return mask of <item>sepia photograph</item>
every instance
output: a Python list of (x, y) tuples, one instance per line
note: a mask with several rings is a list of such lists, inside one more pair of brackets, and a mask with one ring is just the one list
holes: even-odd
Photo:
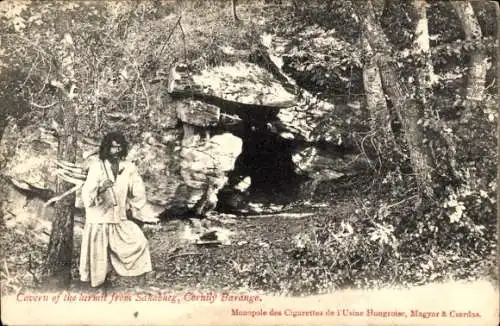
[(9, 0), (0, 2), (0, 252), (1, 322), (8, 325), (181, 325), (499, 325), (497, 200), (499, 76), (499, 7), (495, 1), (365, 0), (252, 0), (36, 1)]

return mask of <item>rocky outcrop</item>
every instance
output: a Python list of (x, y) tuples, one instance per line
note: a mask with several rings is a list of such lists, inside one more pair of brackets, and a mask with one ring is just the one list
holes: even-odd
[(55, 173), (56, 166), (55, 161), (57, 150), (57, 139), (52, 135), (35, 126), (30, 126), (20, 130), (16, 124), (10, 123), (6, 129), (5, 137), (2, 138), (0, 145), (0, 161), (3, 162), (2, 167), (2, 174), (12, 180), (21, 188), (27, 190), (31, 189), (41, 190), (54, 191), (56, 178)]
[[(171, 207), (182, 207), (202, 216), (217, 206), (219, 192), (228, 184), (230, 174), (238, 163), (238, 158), (245, 157), (244, 177), (252, 175), (252, 184), (261, 185), (265, 177), (274, 175), (274, 179), (290, 175), (277, 170), (289, 164), (259, 164), (260, 160), (288, 160), (296, 175), (318, 181), (335, 179), (350, 173), (348, 165), (342, 163), (344, 155), (330, 149), (346, 144), (341, 125), (338, 121), (341, 110), (332, 103), (321, 100), (300, 87), (284, 73), (282, 54), (279, 46), (265, 41), (257, 53), (249, 53), (247, 61), (239, 60), (193, 72), (185, 64), (171, 68), (167, 83), (156, 83), (150, 99), (151, 111), (140, 116), (129, 116), (123, 112), (107, 112), (105, 129), (132, 128), (133, 139), (128, 159), (136, 163), (145, 182), (150, 207), (155, 214)], [(0, 144), (0, 172), (18, 189), (36, 193), (45, 200), (55, 195), (57, 137), (49, 131), (34, 125), (21, 130), (10, 124), (6, 130)], [(80, 136), (78, 140), (78, 158), (76, 164), (85, 169), (95, 157), (100, 139)], [(346, 161), (353, 162), (363, 156), (350, 156)], [(360, 108), (348, 108), (349, 112), (356, 114)], [(149, 130), (142, 128), (149, 123), (156, 128)], [(248, 173), (250, 169), (260, 169), (258, 174)], [(81, 207), (78, 194), (76, 206)], [(256, 155), (258, 151), (267, 152), (262, 155)]]
[[(198, 73), (191, 73), (187, 67), (183, 65), (172, 67), (168, 90), (173, 97), (179, 97), (190, 101), (191, 112), (199, 115), (199, 120), (209, 113), (215, 124), (216, 116), (214, 109), (206, 107), (202, 110), (194, 111), (200, 101), (217, 106), (225, 116), (229, 114), (244, 120), (260, 119), (264, 124), (269, 124), (271, 129), (284, 138), (312, 142), (321, 140), (324, 133), (314, 133), (324, 119), (334, 114), (334, 104), (319, 100), (305, 91), (299, 96), (290, 91), (289, 85), (294, 81), (286, 82), (281, 81), (286, 77), (279, 78), (255, 64), (238, 62), (208, 69)], [(201, 123), (193, 123), (192, 117), (178, 116), (182, 121), (199, 126)], [(277, 67), (274, 68), (275, 74), (281, 70)], [(185, 115), (184, 109), (179, 112)]]
[(287, 91), (280, 82), (274, 79), (271, 74), (258, 66), (247, 62), (237, 62), (235, 63), (209, 68), (197, 73), (190, 72), (187, 67), (183, 65), (175, 66), (171, 71), (168, 92), (174, 96), (192, 96), (196, 95), (202, 98), (209, 99), (214, 97), (226, 101), (238, 103), (251, 106), (258, 106), (275, 107), (280, 108), (293, 106), (297, 103), (297, 99), (295, 95)]
[(201, 127), (211, 127), (216, 126), (220, 121), (221, 116), (220, 113), (220, 108), (216, 106), (201, 102), (201, 101), (192, 100), (190, 101), (181, 101), (176, 104), (176, 108), (177, 116), (183, 123), (190, 125)]
[(182, 143), (182, 149), (180, 153), (181, 163), (180, 165), (183, 184), (178, 190), (178, 198), (184, 198), (182, 202), (177, 204), (193, 212), (198, 215), (203, 215), (216, 207), (218, 199), (217, 195), (227, 182), (228, 178), (227, 173), (233, 169), (235, 164), (236, 159), (242, 150), (242, 143), (241, 139), (229, 133), (225, 133), (211, 136), (204, 132), (200, 134), (197, 128), (186, 124), (184, 127), (184, 137)]
[(276, 123), (282, 137), (292, 139), (296, 139), (312, 143), (326, 139), (326, 134), (318, 133), (317, 130), (324, 120), (334, 114), (334, 105), (324, 101), (320, 101), (313, 97), (299, 105), (287, 108), (281, 109), (277, 116), (278, 121)]
[[(48, 130), (34, 125), (19, 129), (16, 125), (12, 124), (7, 127), (8, 131), (0, 143), (0, 162), (2, 162), (0, 173), (10, 184), (4, 192), (2, 211), (8, 211), (17, 216), (25, 215), (40, 219), (50, 218), (51, 206), (47, 207), (46, 211), (42, 211), (43, 203), (55, 195), (56, 175), (57, 137)], [(148, 197), (148, 208), (150, 213), (157, 215), (167, 208), (172, 201), (177, 188), (182, 181), (179, 171), (180, 167), (179, 153), (181, 149), (180, 143), (182, 134), (180, 130), (173, 129), (162, 135), (155, 134), (146, 131), (141, 133), (139, 138), (132, 142), (127, 159), (137, 164), (140, 173), (144, 180)], [(86, 170), (92, 160), (97, 159), (98, 145), (101, 139), (78, 136), (76, 164)], [(36, 207), (30, 208), (28, 204), (19, 206), (23, 196), (37, 203)], [(78, 191), (75, 205), (78, 209), (83, 207)]]
[[(208, 68), (200, 72), (191, 72), (185, 64), (172, 68), (169, 83), (169, 92), (178, 102), (178, 118), (187, 125), (199, 127), (207, 127), (205, 138), (209, 138), (211, 128), (223, 128), (226, 123), (222, 118), (229, 116), (232, 124), (240, 125), (239, 132), (244, 137), (252, 137), (252, 131), (273, 133), (294, 144), (286, 147), (293, 148), (293, 152), (283, 153), (282, 158), (291, 157), (297, 174), (313, 180), (313, 184), (326, 180), (332, 180), (350, 173), (349, 168), (339, 162), (339, 152), (321, 150), (324, 146), (335, 148), (346, 145), (342, 124), (336, 121), (337, 110), (333, 104), (319, 99), (307, 91), (298, 87), (294, 80), (287, 76), (283, 71), (283, 61), (275, 47), (269, 45), (261, 48), (258, 55), (252, 54), (253, 63), (245, 62), (230, 63), (217, 67)], [(362, 156), (349, 156), (349, 160), (362, 160)], [(252, 150), (257, 150), (258, 146), (252, 146)], [(183, 158), (186, 163), (190, 159)], [(204, 170), (210, 170), (207, 165)]]
[(180, 166), (181, 160), (179, 155), (181, 150), (182, 131), (175, 129), (161, 135), (148, 132), (143, 132), (138, 142), (134, 143), (130, 149), (128, 159), (134, 162), (138, 167), (139, 172), (145, 183), (149, 203), (155, 212), (161, 211), (169, 207), (175, 196), (176, 190), (183, 181), (180, 175)]

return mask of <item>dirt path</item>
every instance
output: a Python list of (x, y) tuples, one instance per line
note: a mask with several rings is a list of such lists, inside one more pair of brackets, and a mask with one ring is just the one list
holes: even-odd
[[(280, 214), (236, 218), (229, 221), (223, 217), (216, 217), (216, 221), (209, 219), (208, 224), (214, 227), (220, 227), (235, 232), (230, 238), (231, 244), (215, 246), (202, 246), (191, 243), (185, 239), (186, 229), (192, 228), (192, 224), (186, 220), (165, 221), (158, 229), (146, 231), (150, 243), (156, 279), (148, 281), (148, 286), (156, 288), (176, 290), (197, 289), (225, 290), (246, 289), (269, 291), (280, 291), (282, 281), (286, 281), (286, 272), (296, 264), (292, 256), (295, 245), (294, 238), (315, 228), (322, 228), (329, 220), (340, 218), (345, 215), (346, 209), (342, 207), (345, 203), (339, 203), (335, 208), (298, 206), (289, 214)], [(135, 279), (118, 278), (113, 281), (113, 288), (117, 287), (134, 288), (137, 284)]]

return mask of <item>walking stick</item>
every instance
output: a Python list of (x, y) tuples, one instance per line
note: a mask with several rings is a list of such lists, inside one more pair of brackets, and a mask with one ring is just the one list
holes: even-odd
[[(113, 205), (116, 206), (117, 206), (117, 201), (115, 193), (113, 188), (111, 187), (107, 188), (111, 191)], [(100, 161), (102, 162), (103, 167), (106, 174), (107, 181), (108, 180), (112, 181), (111, 180), (109, 177), (109, 175), (107, 169), (105, 165), (104, 160)]]

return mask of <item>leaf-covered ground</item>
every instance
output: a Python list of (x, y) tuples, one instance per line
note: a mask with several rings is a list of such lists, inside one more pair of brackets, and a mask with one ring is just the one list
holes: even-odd
[[(373, 186), (364, 176), (342, 179), (332, 185), (322, 185), (312, 201), (296, 203), (285, 208), (287, 214), (252, 216), (236, 216), (215, 214), (200, 223), (205, 227), (218, 227), (234, 232), (230, 236), (231, 244), (215, 246), (200, 246), (189, 242), (185, 232), (194, 228), (190, 220), (166, 220), (158, 227), (146, 227), (145, 233), (149, 240), (155, 273), (144, 282), (139, 278), (123, 278), (111, 273), (110, 291), (132, 290), (152, 292), (163, 290), (238, 290), (291, 295), (324, 293), (347, 288), (369, 288), (391, 286), (411, 286), (441, 281), (486, 279), (496, 281), (495, 247), (496, 241), (494, 224), (480, 236), (467, 240), (471, 235), (464, 232), (461, 239), (456, 232), (438, 234), (434, 237), (422, 226), (410, 234), (403, 229), (394, 228), (386, 221), (393, 220), (417, 219), (412, 213), (415, 197), (409, 194), (396, 203), (380, 202), (371, 190)], [(30, 230), (2, 230), (0, 241), (3, 256), (1, 275), (3, 294), (38, 286), (40, 267), (47, 246), (36, 241)], [(75, 241), (73, 289), (88, 290), (86, 286), (78, 281), (79, 238)]]
[[(438, 243), (423, 229), (416, 232), (417, 239), (378, 219), (377, 214), (384, 218), (416, 219), (413, 215), (400, 216), (411, 211), (415, 196), (408, 196), (391, 207), (387, 203), (379, 205), (377, 213), (368, 217), (370, 200), (377, 202), (364, 177), (344, 179), (333, 185), (323, 185), (314, 201), (302, 202), (288, 208), (287, 214), (263, 215), (256, 217), (214, 215), (202, 223), (207, 227), (220, 227), (235, 232), (230, 238), (231, 244), (216, 246), (201, 246), (190, 243), (185, 239), (185, 228), (192, 228), (191, 222), (184, 220), (164, 221), (160, 228), (145, 230), (150, 242), (155, 273), (143, 286), (137, 278), (123, 278), (112, 275), (111, 289), (164, 290), (240, 290), (291, 295), (302, 295), (324, 293), (347, 288), (374, 288), (392, 286), (409, 287), (428, 283), (455, 280), (495, 279), (495, 254), (496, 242), (493, 228), (483, 236), (469, 247), (465, 240), (461, 240), (461, 247), (448, 246), (449, 237), (443, 235), (443, 242)], [(486, 245), (487, 254), (482, 254), (477, 246)], [(417, 244), (420, 250), (409, 247)]]
[[(185, 289), (190, 288), (233, 289), (240, 288), (290, 294), (323, 292), (343, 288), (395, 285), (409, 286), (452, 279), (496, 279), (496, 132), (495, 69), (489, 69), (486, 84), (491, 86), (485, 97), (485, 104), (477, 109), (470, 121), (460, 122), (461, 106), (455, 99), (458, 90), (463, 90), (467, 75), (467, 50), (451, 55), (441, 55), (435, 62), (435, 69), (442, 77), (440, 89), (436, 90), (435, 110), (441, 118), (440, 125), (430, 125), (430, 135), (452, 135), (452, 147), (437, 144), (435, 154), (439, 172), (436, 184), (439, 192), (435, 199), (423, 203), (418, 200), (408, 164), (391, 150), (377, 152), (372, 162), (383, 161), (381, 169), (368, 175), (322, 184), (311, 202), (319, 208), (303, 202), (288, 208), (290, 213), (315, 213), (301, 218), (270, 216), (252, 219), (236, 216), (234, 224), (221, 224), (225, 228), (237, 232), (229, 246), (203, 247), (190, 244), (181, 238), (185, 227), (192, 227), (188, 221), (164, 221), (160, 228), (147, 230), (157, 279), (148, 280), (146, 287)], [(342, 109), (343, 103), (356, 97), (363, 102), (361, 71), (355, 49), (359, 50), (358, 29), (348, 7), (343, 2), (317, 1), (311, 5), (304, 1), (299, 11), (290, 6), (265, 6), (251, 2), (238, 7), (240, 17), (247, 24), (239, 25), (232, 21), (230, 2), (208, 2), (201, 16), (199, 2), (180, 2), (185, 8), (172, 6), (136, 8), (112, 4), (109, 9), (97, 8), (102, 14), (82, 21), (73, 32), (78, 55), (75, 59), (75, 70), (81, 81), (79, 103), (90, 111), (80, 119), (82, 132), (90, 134), (110, 126), (94, 126), (93, 107), (105, 107), (107, 113), (137, 114), (138, 125), (128, 125), (130, 135), (145, 129), (161, 132), (170, 125), (152, 124), (146, 115), (163, 116), (145, 95), (160, 93), (161, 84), (146, 84), (146, 92), (140, 86), (147, 77), (168, 69), (171, 63), (188, 58), (197, 69), (229, 61), (223, 49), (229, 45), (237, 50), (250, 50), (264, 30), (288, 41), (286, 71), (303, 88), (337, 105), (335, 126), (343, 131), (342, 137), (362, 146), (372, 141), (367, 133), (355, 132), (350, 122), (367, 126), (368, 122), (352, 116), (351, 109)], [(36, 5), (27, 9), (17, 21), (39, 25), (25, 30), (22, 38), (13, 37), (15, 47), (6, 48), (8, 66), (25, 68), (4, 74), (2, 101), (11, 112), (24, 113), (21, 98), (29, 96), (12, 90), (21, 84), (40, 97), (33, 99), (42, 105), (53, 103), (53, 96), (39, 80), (50, 79), (53, 69), (38, 48), (60, 50), (63, 33), (67, 31), (64, 24), (53, 24), (52, 15), (58, 3), (51, 3), (40, 10)], [(40, 266), (47, 246), (37, 241), (32, 230), (2, 230), (0, 234), (2, 294), (37, 285)], [(437, 40), (432, 47), (461, 39), (460, 23), (445, 2), (435, 2), (429, 10), (429, 31)], [(386, 9), (381, 19), (386, 32), (396, 48), (406, 48), (411, 42), (412, 30), (404, 6)], [(480, 2), (475, 2), (476, 14), (482, 25), (484, 36), (493, 37), (497, 26), (493, 16)], [(113, 289), (132, 288), (140, 285), (139, 280), (115, 277), (111, 280)], [(24, 121), (48, 120), (56, 111), (32, 109), (31, 114), (24, 117)], [(180, 12), (186, 40), (179, 29), (167, 40)], [(79, 247), (77, 239), (74, 253), (75, 287), (79, 286), (76, 273)], [(89, 65), (87, 60), (93, 56), (107, 68), (98, 74), (100, 67)], [(449, 158), (454, 156), (456, 163), (452, 171), (446, 170)], [(71, 13), (77, 16), (83, 12), (92, 16), (92, 11), (82, 8)], [(70, 21), (64, 11), (58, 16), (61, 21)], [(20, 47), (28, 54), (22, 56), (14, 55)], [(496, 52), (490, 49), (492, 63), (497, 61)], [(450, 171), (460, 181), (451, 184)], [(16, 35), (4, 24), (5, 33)], [(154, 53), (158, 56), (150, 61), (149, 53)], [(42, 31), (48, 32), (50, 37), (42, 37)], [(34, 47), (26, 39), (37, 41)], [(123, 62), (132, 62), (123, 70)], [(404, 134), (395, 130), (400, 139)], [(91, 23), (94, 18), (101, 24)]]

